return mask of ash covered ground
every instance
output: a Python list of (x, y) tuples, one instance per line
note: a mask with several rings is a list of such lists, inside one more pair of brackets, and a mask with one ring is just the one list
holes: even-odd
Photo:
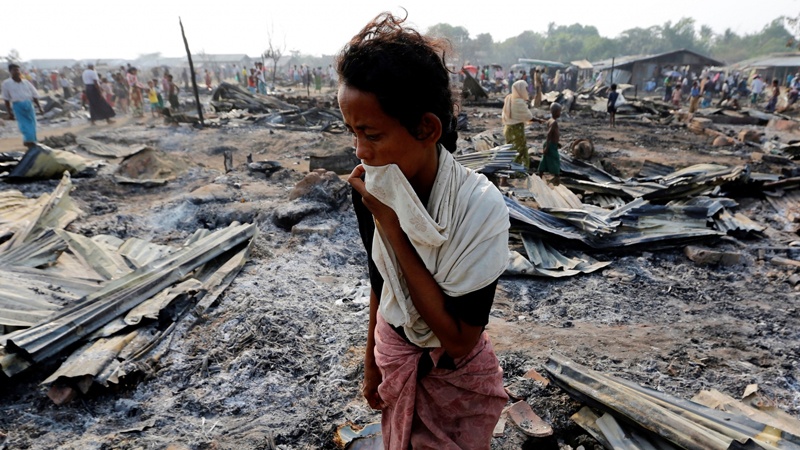
[[(93, 178), (75, 178), (73, 195), (86, 213), (67, 229), (87, 235), (102, 233), (166, 243), (181, 243), (199, 227), (218, 228), (236, 221), (258, 223), (259, 232), (250, 260), (216, 305), (198, 320), (183, 322), (156, 354), (141, 380), (114, 392), (95, 392), (62, 406), (52, 405), (41, 383), (55, 368), (45, 367), (4, 382), (0, 390), (0, 427), (8, 449), (133, 449), (146, 448), (205, 449), (334, 448), (335, 427), (350, 422), (363, 425), (380, 419), (360, 395), (368, 306), (351, 293), (367, 280), (366, 258), (349, 201), (306, 217), (302, 224), (328, 227), (333, 233), (293, 234), (275, 224), (274, 214), (291, 203), (289, 194), (307, 172), (309, 154), (337, 151), (351, 144), (348, 135), (271, 130), (252, 125), (197, 130), (184, 125), (174, 128), (149, 117), (143, 121), (121, 120), (113, 126), (73, 127), (74, 132), (109, 143), (149, 145), (168, 154), (179, 177), (163, 187), (148, 188), (117, 184), (112, 178), (113, 161)], [(528, 439), (509, 423), (504, 437), (493, 440), (493, 448), (558, 448), (559, 442), (593, 448), (593, 442), (568, 419), (580, 406), (558, 388), (520, 377), (532, 367), (542, 374), (548, 354), (559, 353), (595, 369), (686, 398), (711, 387), (737, 398), (748, 384), (757, 383), (761, 392), (794, 416), (800, 415), (800, 300), (789, 278), (796, 269), (772, 266), (762, 256), (778, 240), (798, 237), (762, 198), (740, 199), (742, 213), (778, 231), (779, 235), (741, 240), (727, 239), (706, 245), (742, 253), (742, 263), (734, 266), (698, 266), (684, 255), (682, 248), (626, 250), (591, 254), (613, 264), (593, 274), (561, 279), (501, 277), (488, 331), (503, 366), (506, 384), (527, 397), (534, 410), (555, 427), (556, 437), (546, 440)], [(681, 167), (701, 162), (750, 165), (751, 147), (717, 149), (682, 127), (622, 121), (616, 130), (608, 130), (604, 120), (583, 112), (562, 123), (563, 140), (591, 138), (597, 148), (593, 163), (630, 175), (645, 159)], [(461, 137), (500, 126), (499, 109), (466, 108), (472, 129)], [(244, 160), (249, 153), (257, 160), (278, 160), (285, 168), (269, 177), (247, 171)], [(57, 180), (11, 184), (0, 182), (0, 189), (19, 189), (31, 197), (53, 190)], [(224, 173), (222, 148), (233, 149), (235, 171)], [(541, 148), (543, 124), (527, 131), (530, 145)], [(7, 123), (1, 139), (7, 148), (19, 139)], [(778, 170), (760, 163), (759, 171)], [(800, 250), (787, 256), (798, 259)]]

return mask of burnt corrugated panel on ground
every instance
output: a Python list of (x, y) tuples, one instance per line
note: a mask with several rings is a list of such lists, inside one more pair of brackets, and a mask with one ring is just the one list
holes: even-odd
[(121, 278), (110, 282), (98, 291), (89, 295), (74, 305), (63, 310), (46, 322), (16, 333), (7, 339), (7, 348), (24, 356), (34, 362), (42, 362), (82, 339), (112, 320), (174, 283), (184, 278), (188, 273), (229, 250), (248, 242), (255, 234), (255, 225), (234, 225), (213, 233), (194, 244), (171, 255), (157, 265), (140, 268)]
[(676, 171), (674, 167), (658, 163), (649, 160), (645, 160), (642, 166), (638, 172), (637, 177), (641, 179), (651, 179), (660, 178), (665, 176)]
[[(650, 389), (642, 387), (634, 383), (597, 372), (559, 355), (554, 355), (547, 361), (546, 370), (555, 383), (576, 399), (628, 423), (635, 424), (638, 429), (667, 441), (678, 448), (694, 450), (728, 450), (732, 448), (758, 448), (773, 450), (800, 450), (800, 438), (786, 431), (778, 430), (744, 416), (715, 410)], [(615, 437), (604, 434), (606, 442), (610, 443)]]
[(510, 176), (517, 174), (527, 174), (526, 168), (522, 165), (513, 161), (517, 156), (517, 152), (511, 149), (511, 145), (507, 144), (489, 150), (457, 155), (455, 158), (459, 163), (466, 167), (481, 173), (488, 174), (504, 174)]

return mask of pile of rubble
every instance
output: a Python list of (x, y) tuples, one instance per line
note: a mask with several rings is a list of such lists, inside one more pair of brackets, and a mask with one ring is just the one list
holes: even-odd
[(51, 386), (47, 395), (58, 405), (96, 387), (107, 387), (134, 380), (148, 369), (166, 349), (164, 343), (180, 323), (187, 323), (200, 317), (233, 280), (246, 261), (256, 232), (255, 225), (234, 224), (214, 232), (200, 229), (180, 247), (158, 245), (136, 238), (123, 240), (111, 235), (86, 236), (66, 231), (65, 227), (82, 213), (69, 196), (72, 185), (68, 171), (52, 194), (30, 200), (17, 191), (0, 191), (0, 236), (4, 241), (0, 249), (0, 326), (4, 329), (0, 351), (0, 365), (5, 376), (15, 377), (37, 365), (49, 365), (61, 358), (65, 350), (77, 348), (44, 383)]

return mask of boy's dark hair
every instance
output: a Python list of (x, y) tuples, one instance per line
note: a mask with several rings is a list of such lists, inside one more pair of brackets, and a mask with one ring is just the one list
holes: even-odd
[(8, 70), (10, 71), (14, 69), (15, 68), (20, 68), (20, 66), (18, 64), (14, 63), (10, 63), (8, 66)]
[(449, 47), (447, 41), (424, 36), (412, 28), (402, 27), (406, 19), (384, 12), (367, 24), (337, 55), (335, 65), (341, 83), (361, 91), (374, 94), (385, 114), (397, 119), (413, 136), (419, 138), (422, 116), (429, 112), (435, 114), (442, 123), (442, 135), (438, 142), (452, 152), (456, 147), (457, 133), (455, 129), (454, 102), (450, 86), (450, 73), (445, 64), (445, 54)]
[(612, 84), (611, 86), (611, 90), (616, 90), (617, 88), (617, 84)]

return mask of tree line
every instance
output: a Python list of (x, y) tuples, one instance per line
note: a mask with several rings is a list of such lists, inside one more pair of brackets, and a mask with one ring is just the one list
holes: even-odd
[(566, 25), (550, 24), (545, 32), (524, 31), (520, 35), (496, 43), (490, 34), (484, 33), (471, 37), (466, 27), (440, 23), (429, 28), (425, 34), (446, 38), (451, 42), (454, 52), (450, 60), (456, 64), (472, 63), (481, 65), (495, 63), (507, 66), (517, 62), (517, 58), (530, 58), (565, 62), (585, 59), (593, 62), (628, 55), (656, 54), (681, 49), (688, 49), (711, 57), (729, 64), (771, 53), (797, 50), (792, 46), (793, 36), (787, 27), (792, 21), (782, 16), (765, 25), (759, 32), (740, 35), (728, 28), (723, 33), (716, 33), (707, 25), (698, 26), (693, 18), (685, 17), (674, 23), (668, 21), (662, 25), (656, 25), (646, 28), (637, 27), (623, 31), (618, 37), (610, 38), (601, 36), (596, 27), (578, 24)]

